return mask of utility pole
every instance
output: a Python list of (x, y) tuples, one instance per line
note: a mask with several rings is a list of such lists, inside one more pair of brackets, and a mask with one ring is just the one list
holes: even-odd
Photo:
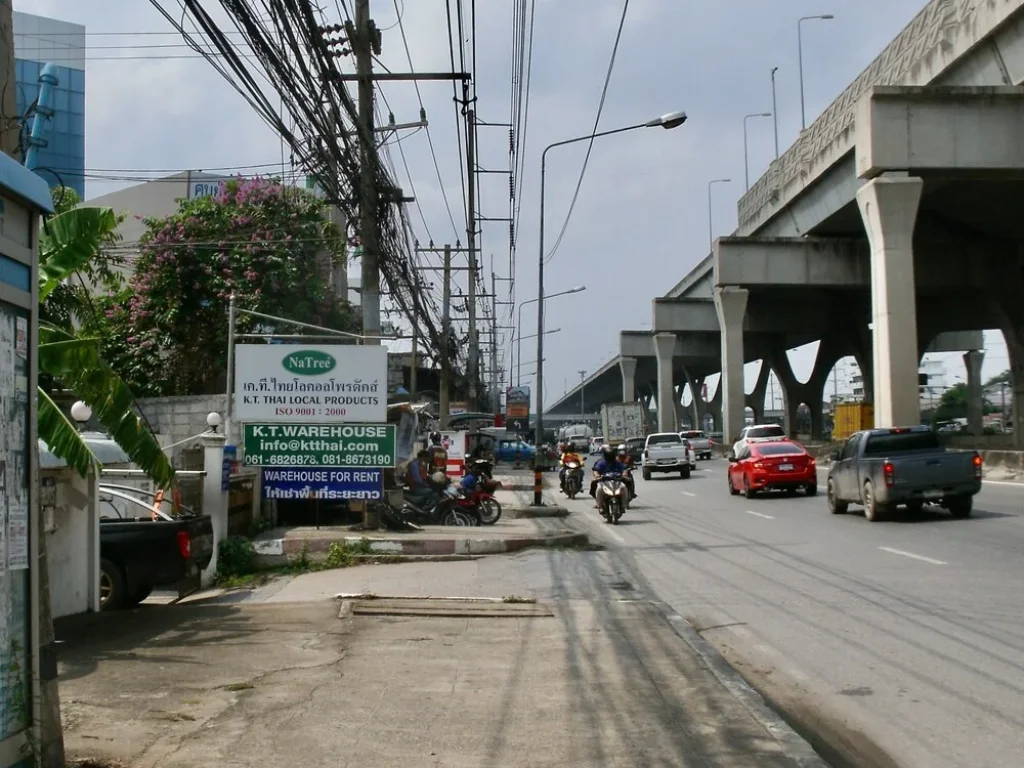
[[(446, 429), (448, 425), (452, 372), (449, 352), (451, 331), (451, 301), (453, 297), (451, 286), (453, 271), (469, 270), (469, 267), (453, 267), (451, 263), (452, 254), (467, 252), (458, 243), (453, 247), (447, 244), (440, 248), (434, 247), (432, 242), (428, 248), (422, 248), (417, 245), (415, 249), (416, 253), (443, 253), (442, 280), (442, 347), (439, 351), (441, 366), (439, 393), (439, 419), (442, 429)], [(436, 269), (436, 267), (422, 266), (417, 269)]]
[(776, 74), (778, 67), (771, 68), (772, 102), (772, 110), (774, 126), (775, 159), (779, 159), (778, 121), (777, 106), (776, 81)]
[[(369, 16), (369, 0), (355, 0), (354, 33), (349, 39), (355, 59), (358, 84), (358, 131), (360, 147), (360, 182), (359, 186), (361, 265), (361, 298), (363, 334), (370, 337), (381, 336), (380, 301), (380, 276), (378, 231), (379, 198), (376, 175), (378, 163), (374, 134), (374, 106), (373, 51), (380, 48), (379, 33)], [(379, 338), (364, 339), (367, 344), (380, 344)]]
[(13, 9), (12, 0), (0, 0), (0, 71), (4, 75), (3, 80), (5, 86), (0, 93), (0, 151), (21, 162), (20, 142), (21, 125), (17, 109), (15, 79), (15, 63), (13, 29)]
[(414, 397), (417, 393), (417, 371), (418, 363), (417, 359), (418, 345), (418, 324), (414, 314), (412, 321), (412, 333), (410, 371), (410, 395)]
[(451, 377), (451, 364), (449, 350), (451, 321), (450, 314), (451, 292), (451, 248), (447, 244), (444, 248), (443, 263), (442, 315), (442, 348), (439, 352), (441, 359), (441, 373), (439, 391), (439, 417), (441, 430), (446, 430), (448, 426)]
[(469, 398), (473, 407), (478, 407), (479, 356), (480, 349), (477, 325), (476, 290), (477, 268), (476, 237), (476, 212), (475, 207), (476, 181), (475, 134), (475, 110), (469, 109), (467, 113), (467, 221), (469, 279), (468, 284), (469, 335), (468, 367), (469, 383)]
[[(332, 290), (334, 298), (347, 303), (349, 299), (347, 268), (348, 270), (347, 221), (343, 212), (338, 204), (338, 200), (332, 200), (328, 208), (328, 221), (337, 227), (340, 239), (343, 244), (344, 259), (339, 263), (332, 257), (329, 264), (324, 265)], [(333, 190), (338, 189), (338, 176), (337, 163), (332, 154), (327, 153), (332, 185), (330, 190), (327, 190), (328, 195), (334, 196)]]
[(492, 300), (491, 347), (491, 397), (494, 407), (495, 414), (500, 410), (499, 379), (497, 360), (497, 302), (496, 283), (497, 279), (493, 270), (491, 274)]

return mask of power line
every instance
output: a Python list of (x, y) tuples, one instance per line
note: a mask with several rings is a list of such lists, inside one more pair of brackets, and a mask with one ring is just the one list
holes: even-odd
[[(611, 77), (613, 72), (619, 45), (630, 0), (625, 0), (610, 58), (591, 135), (597, 133)], [(555, 243), (551, 250), (545, 258), (545, 262), (549, 262), (558, 249), (566, 232), (579, 195), (582, 184), (588, 165), (594, 142), (593, 136), (588, 143), (587, 151), (567, 214)]]
[[(429, 126), (425, 130), (432, 160), (445, 207), (455, 235), (457, 239), (459, 234), (448, 198), (445, 185), (442, 178), (436, 153), (434, 147)], [(407, 37), (402, 20), (402, 15), (398, 17), (398, 26), (410, 72), (415, 72)], [(418, 82), (414, 80), (414, 87), (422, 114), (426, 114)], [(398, 7), (397, 0), (394, 0), (396, 11)]]

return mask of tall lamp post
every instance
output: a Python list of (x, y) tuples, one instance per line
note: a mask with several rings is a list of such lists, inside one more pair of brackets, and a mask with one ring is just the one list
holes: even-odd
[[(543, 441), (543, 373), (544, 351), (543, 347), (544, 335), (544, 264), (545, 260), (544, 237), (546, 155), (553, 148), (648, 127), (661, 127), (667, 129), (672, 129), (683, 125), (687, 119), (686, 113), (682, 111), (673, 112), (643, 123), (586, 135), (549, 144), (543, 151), (541, 159), (538, 267), (538, 298), (536, 397), (537, 406), (536, 419), (536, 443), (539, 448)], [(541, 485), (535, 476), (534, 506), (543, 506)]]
[(834, 14), (823, 14), (801, 17), (798, 21), (798, 59), (801, 112), (801, 122), (802, 130), (806, 129), (805, 101), (804, 92), (804, 74), (802, 52), (802, 25), (805, 21), (816, 20), (830, 20), (834, 19)]
[[(522, 308), (527, 305), (538, 302), (541, 299), (537, 298), (529, 299), (520, 303), (518, 309), (518, 323), (515, 331), (516, 351), (516, 363), (517, 369), (516, 386), (520, 386), (521, 356), (521, 341), (525, 338), (534, 338), (537, 334), (526, 336), (521, 335), (522, 327)], [(561, 296), (582, 292), (586, 290), (586, 286), (577, 286), (570, 289), (545, 296), (545, 300)]]
[(745, 174), (745, 180), (746, 188), (748, 191), (750, 187), (749, 174), (748, 130), (748, 121), (752, 118), (764, 118), (771, 117), (773, 113), (765, 112), (760, 113), (752, 113), (744, 116), (743, 121), (744, 152)]
[(712, 186), (715, 184), (730, 183), (732, 179), (726, 178), (714, 179), (709, 181), (707, 186), (708, 196), (708, 211), (709, 233), (709, 254), (713, 249), (713, 244), (714, 240), (713, 227), (712, 198)]

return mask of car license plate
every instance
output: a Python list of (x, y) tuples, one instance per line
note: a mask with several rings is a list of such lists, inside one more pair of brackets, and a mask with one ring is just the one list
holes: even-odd
[(671, 459), (658, 459), (658, 464), (662, 465), (666, 465), (675, 463), (675, 460)]
[(791, 464), (780, 464), (777, 468), (781, 471), (789, 471), (793, 470), (794, 466)]

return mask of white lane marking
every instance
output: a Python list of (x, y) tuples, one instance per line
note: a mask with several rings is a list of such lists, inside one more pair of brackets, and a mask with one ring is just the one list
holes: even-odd
[(681, 493), (686, 496), (691, 497), (695, 497), (698, 495), (697, 494), (690, 492), (686, 491), (682, 491)]
[(880, 550), (920, 561), (936, 565), (942, 565), (949, 564), (943, 561), (897, 549), (886, 547), (879, 547)]
[(774, 517), (769, 515), (749, 510), (745, 510), (746, 513), (752, 515), (760, 517), (766, 519), (774, 519)]

